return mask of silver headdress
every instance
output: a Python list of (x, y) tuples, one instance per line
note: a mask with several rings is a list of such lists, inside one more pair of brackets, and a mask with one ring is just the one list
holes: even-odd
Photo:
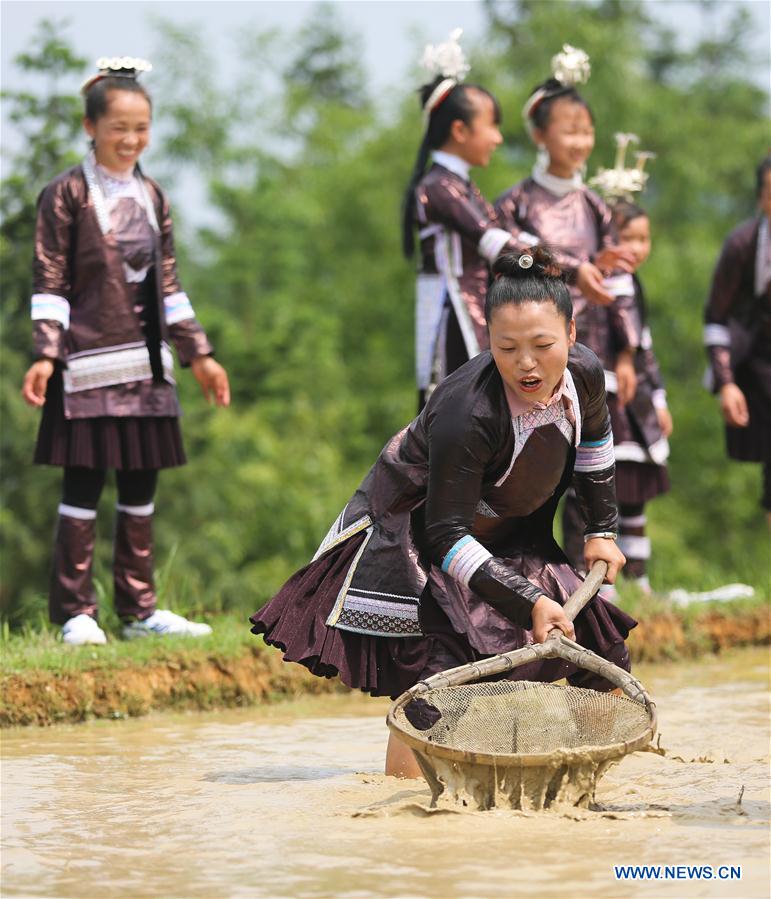
[(647, 160), (655, 158), (655, 154), (650, 152), (635, 152), (635, 166), (631, 168), (626, 168), (626, 155), (629, 144), (639, 144), (639, 136), (629, 133), (617, 133), (615, 136), (617, 149), (614, 168), (610, 169), (599, 168), (595, 177), (588, 182), (597, 189), (608, 201), (632, 200), (632, 195), (641, 191), (645, 188), (649, 175), (644, 169)]
[[(587, 82), (591, 73), (591, 67), (589, 58), (585, 51), (564, 43), (561, 52), (552, 57), (551, 64), (553, 78), (563, 87), (568, 87)], [(532, 139), (535, 135), (531, 115), (540, 102), (553, 94), (555, 90), (545, 87), (541, 87), (530, 96), (523, 107), (522, 113), (525, 125)]]
[(587, 82), (591, 73), (591, 67), (589, 58), (585, 51), (565, 43), (561, 51), (552, 58), (551, 65), (554, 78), (566, 87)]
[(134, 80), (141, 74), (152, 70), (152, 64), (141, 58), (126, 56), (122, 57), (100, 57), (96, 62), (98, 73), (89, 77), (81, 86), (81, 94), (85, 94), (91, 86), (106, 77), (122, 77)]
[(426, 69), (433, 78), (442, 76), (442, 80), (432, 92), (423, 107), (424, 126), (428, 124), (431, 113), (458, 83), (464, 80), (466, 75), (470, 71), (470, 66), (459, 43), (459, 39), (463, 33), (461, 28), (456, 28), (451, 32), (447, 41), (437, 45), (428, 44), (425, 48), (420, 61), (421, 66)]

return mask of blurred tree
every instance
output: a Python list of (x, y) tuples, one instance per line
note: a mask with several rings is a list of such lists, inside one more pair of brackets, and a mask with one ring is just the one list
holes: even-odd
[[(178, 242), (183, 281), (233, 380), (234, 404), (230, 411), (208, 409), (189, 375), (179, 377), (189, 465), (161, 478), (157, 541), (164, 600), (183, 610), (256, 607), (310, 554), (386, 439), (413, 416), (413, 272), (399, 254), (399, 203), (421, 135), (420, 113), (412, 92), (388, 119), (370, 101), (357, 47), (333, 5), (316, 12), (312, 25), (288, 35), (242, 33), (238, 75), (222, 87), (202, 36), (158, 21), (165, 68), (154, 73), (155, 145), (147, 167), (178, 195), (193, 169), (210, 197), (206, 227)], [(491, 198), (528, 173), (534, 156), (519, 113), (530, 89), (548, 75), (550, 57), (567, 41), (592, 55), (593, 76), (583, 91), (595, 112), (598, 140), (591, 168), (612, 162), (614, 131), (634, 131), (657, 156), (645, 202), (651, 211), (655, 249), (642, 275), (649, 292), (656, 346), (669, 379), (676, 429), (672, 442), (672, 493), (651, 505), (655, 585), (705, 587), (729, 580), (768, 581), (756, 467), (726, 462), (717, 405), (702, 388), (701, 312), (712, 268), (725, 233), (754, 208), (752, 169), (767, 147), (766, 95), (741, 72), (751, 35), (739, 15), (711, 39), (714, 68), (705, 71), (699, 47), (683, 49), (638, 0), (521, 2), (488, 4), (489, 25), (472, 57), (474, 79), (492, 88), (503, 103), (506, 146), (477, 180)], [(27, 360), (29, 275), (35, 195), (43, 183), (68, 164), (77, 132), (78, 102), (46, 106), (53, 90), (8, 99), (25, 126), (27, 146), (11, 165), (2, 200), (3, 354), (3, 602), (13, 621), (41, 606), (59, 474), (29, 466), (36, 416), (21, 403), (17, 388)], [(60, 58), (80, 67), (54, 28)], [(41, 50), (40, 63), (57, 57)]]
[(0, 539), (3, 549), (0, 609), (4, 614), (13, 609), (18, 618), (24, 615), (35, 592), (44, 589), (52, 519), (51, 509), (58, 495), (58, 478), (53, 471), (40, 471), (33, 487), (30, 464), (37, 417), (20, 400), (21, 375), (31, 360), (29, 312), (32, 252), (37, 194), (53, 174), (78, 161), (76, 149), (82, 111), (79, 99), (62, 90), (62, 80), (71, 82), (73, 73), (81, 74), (86, 63), (60, 38), (66, 24), (46, 20), (40, 23), (32, 52), (21, 54), (14, 61), (24, 76), (25, 89), (2, 92), (7, 115), (17, 130), (19, 147), (8, 156), (8, 175), (3, 181), (0, 196), (0, 333), (3, 341), (0, 356), (0, 457), (2, 461), (3, 502), (0, 511)]

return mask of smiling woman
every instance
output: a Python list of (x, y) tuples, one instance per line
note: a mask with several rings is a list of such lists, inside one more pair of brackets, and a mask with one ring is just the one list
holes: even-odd
[(118, 173), (131, 172), (139, 157), (149, 144), (152, 112), (150, 98), (137, 82), (132, 82), (139, 90), (126, 90), (125, 83), (116, 88), (109, 83), (116, 79), (107, 79), (92, 88), (87, 99), (84, 126), (95, 147), (99, 148), (100, 163), (107, 169)]
[(175, 345), (182, 365), (191, 367), (205, 394), (225, 406), (230, 401), (226, 371), (212, 358), (212, 348), (177, 277), (169, 204), (157, 183), (142, 174), (137, 161), (150, 141), (151, 101), (137, 77), (151, 66), (131, 57), (99, 60), (99, 72), (84, 83), (85, 127), (93, 149), (81, 164), (57, 176), (39, 197), (35, 240), (34, 291), (31, 302), (36, 360), (23, 378), (22, 396), (31, 406), (43, 408), (34, 461), (65, 469), (48, 606), (52, 622), (62, 625), (63, 642), (74, 644), (104, 644), (107, 637), (97, 622), (97, 602), (92, 576), (97, 508), (108, 469), (115, 469), (118, 489), (114, 561), (115, 604), (127, 638), (167, 634), (205, 635), (212, 629), (157, 607), (153, 580), (152, 527), (158, 470), (186, 463), (178, 421), (179, 411), (169, 340)]
[[(313, 561), (291, 578), (273, 599), (252, 617), (253, 631), (319, 676), (339, 675), (345, 683), (376, 695), (397, 695), (421, 680), (440, 671), (544, 639), (553, 626), (626, 669), (630, 664), (624, 640), (635, 621), (599, 596), (570, 624), (561, 607), (581, 581), (552, 537), (552, 520), (560, 497), (573, 477), (587, 520), (585, 554), (587, 568), (599, 559), (608, 562), (611, 583), (625, 560), (615, 543), (616, 514), (612, 444), (602, 368), (592, 352), (575, 344), (570, 296), (549, 253), (540, 247), (530, 255), (501, 257), (494, 266), (496, 278), (486, 303), (493, 348), (468, 361), (439, 385), (420, 415), (390, 441), (321, 544)], [(567, 676), (571, 683), (608, 691), (609, 683), (558, 659), (517, 668), (516, 678), (553, 681)], [(386, 772), (416, 776), (415, 763), (401, 744), (392, 741)]]

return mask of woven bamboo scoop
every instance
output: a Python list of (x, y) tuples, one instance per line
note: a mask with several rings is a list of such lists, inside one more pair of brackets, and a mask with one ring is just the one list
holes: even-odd
[[(588, 807), (593, 801), (597, 781), (607, 769), (629, 753), (646, 747), (656, 732), (656, 707), (640, 682), (629, 673), (569, 639), (555, 627), (545, 641), (442, 672), (416, 684), (392, 704), (386, 721), (394, 736), (411, 747), (432, 792), (432, 806), (440, 798), (475, 808), (541, 809), (557, 804)], [(620, 689), (623, 695), (548, 683), (500, 679), (485, 682), (481, 679), (502, 676), (531, 661), (560, 658), (601, 676)], [(586, 579), (564, 605), (565, 616), (572, 621), (597, 592), (608, 569), (605, 562), (596, 562)]]

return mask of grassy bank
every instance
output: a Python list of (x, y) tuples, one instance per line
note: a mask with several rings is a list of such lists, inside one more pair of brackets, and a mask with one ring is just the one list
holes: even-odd
[[(22, 635), (3, 635), (0, 665), (0, 727), (80, 721), (93, 717), (122, 718), (164, 709), (205, 709), (253, 705), (302, 695), (324, 693), (343, 689), (338, 682), (313, 677), (300, 666), (282, 664), (279, 652), (266, 647), (250, 633), (242, 616), (228, 616), (213, 619), (214, 634), (204, 639), (147, 639), (124, 643), (114, 638), (104, 647), (72, 647), (62, 644), (53, 630), (29, 631)], [(678, 609), (664, 601), (627, 595), (622, 605), (641, 622), (628, 641), (633, 660), (651, 662), (687, 658), (739, 646), (771, 644), (771, 619), (767, 597), (724, 603), (715, 602)]]

